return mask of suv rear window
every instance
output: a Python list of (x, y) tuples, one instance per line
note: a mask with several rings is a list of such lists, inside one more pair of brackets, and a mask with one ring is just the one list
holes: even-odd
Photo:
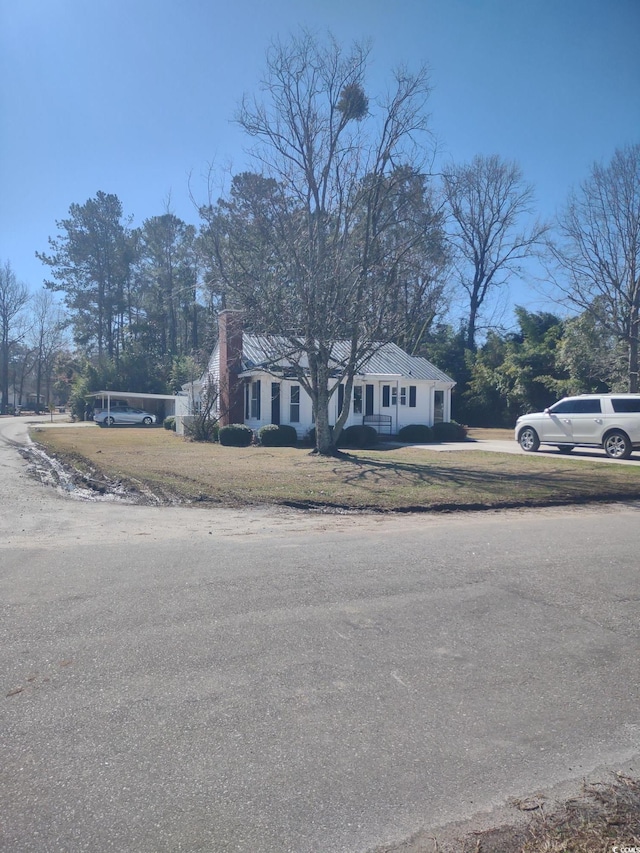
[(640, 397), (636, 398), (612, 398), (612, 402), (613, 410), (618, 413), (640, 413)]

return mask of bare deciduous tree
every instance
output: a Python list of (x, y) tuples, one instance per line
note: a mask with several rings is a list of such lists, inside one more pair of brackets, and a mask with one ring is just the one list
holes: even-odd
[(552, 256), (564, 278), (554, 275), (554, 280), (566, 300), (579, 309), (587, 312), (626, 349), (628, 357), (628, 390), (636, 393), (639, 389), (638, 373), (639, 367), (638, 341), (640, 326), (640, 143), (616, 151), (609, 165), (594, 164), (588, 177), (577, 191), (570, 195), (567, 206), (559, 221), (560, 241), (549, 246)]
[(34, 295), (32, 307), (32, 324), (29, 336), (31, 349), (34, 355), (36, 378), (36, 409), (39, 410), (41, 396), (48, 405), (52, 402), (51, 397), (52, 374), (56, 357), (63, 348), (65, 318), (60, 305), (50, 291), (44, 289)]
[[(305, 32), (285, 43), (275, 42), (268, 54), (262, 99), (244, 98), (238, 117), (239, 124), (256, 142), (254, 153), (263, 174), (236, 176), (229, 201), (202, 211), (207, 224), (203, 233), (216, 268), (211, 276), (223, 282), (227, 302), (245, 309), (249, 323), (272, 342), (275, 363), (286, 358), (313, 402), (318, 452), (333, 453), (334, 442), (347, 418), (355, 372), (377, 346), (398, 336), (403, 319), (399, 293), (415, 269), (417, 252), (432, 250), (443, 258), (440, 222), (430, 203), (430, 193), (420, 169), (427, 127), (424, 105), (429, 92), (426, 72), (397, 71), (390, 95), (373, 104), (364, 88), (369, 49), (356, 43), (347, 53), (332, 39), (324, 46)], [(332, 436), (329, 423), (329, 400), (340, 382), (345, 382), (344, 403)], [(347, 340), (348, 346), (338, 357), (335, 343)]]
[(488, 157), (477, 156), (469, 163), (454, 167), (442, 177), (451, 225), (449, 232), (454, 254), (454, 264), (458, 281), (470, 298), (466, 327), (468, 349), (475, 350), (479, 316), (491, 292), (505, 285), (512, 274), (520, 272), (519, 262), (538, 253), (548, 226), (537, 221), (528, 227), (521, 226), (522, 219), (533, 214), (534, 188), (525, 182), (518, 164), (503, 161), (496, 154)]
[(20, 336), (18, 332), (20, 318), (29, 301), (29, 293), (26, 286), (18, 282), (10, 263), (8, 261), (0, 265), (0, 389), (1, 395), (0, 412), (7, 413), (9, 405), (9, 364), (12, 345), (17, 342)]

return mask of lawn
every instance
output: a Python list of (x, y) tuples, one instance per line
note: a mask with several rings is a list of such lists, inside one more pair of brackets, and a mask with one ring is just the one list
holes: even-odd
[(99, 486), (107, 480), (148, 489), (163, 499), (212, 503), (229, 506), (266, 503), (305, 507), (347, 508), (386, 511), (409, 511), (561, 504), (598, 500), (640, 499), (640, 467), (609, 465), (552, 456), (526, 456), (463, 450), (443, 453), (421, 448), (407, 447), (384, 450), (351, 451), (347, 458), (325, 458), (311, 455), (307, 449), (250, 447), (234, 448), (189, 442), (164, 429), (125, 428), (103, 429), (96, 427), (33, 428), (32, 438), (59, 459), (69, 462)]

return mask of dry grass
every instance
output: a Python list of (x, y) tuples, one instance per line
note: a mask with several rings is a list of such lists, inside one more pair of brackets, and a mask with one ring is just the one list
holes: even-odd
[[(640, 850), (640, 781), (621, 773), (611, 775), (611, 782), (584, 783), (579, 796), (560, 803), (546, 800), (544, 794), (523, 800), (511, 800), (510, 805), (515, 811), (513, 820), (490, 829), (472, 830), (472, 821), (463, 828), (452, 826), (443, 829), (435, 835), (427, 831), (422, 831), (401, 843), (376, 848), (376, 853), (615, 853), (631, 853), (635, 849)], [(486, 827), (487, 815), (479, 818)]]
[(230, 505), (263, 503), (399, 511), (556, 504), (595, 500), (640, 499), (640, 469), (630, 466), (617, 466), (553, 457), (526, 456), (467, 451), (440, 453), (426, 449), (408, 447), (389, 450), (354, 451), (346, 458), (326, 458), (310, 455), (307, 449), (250, 447), (234, 448), (188, 442), (163, 429), (104, 429), (96, 428), (35, 428), (34, 439), (59, 458), (67, 458), (96, 481), (104, 479), (143, 484), (160, 496)]
[(616, 846), (621, 853), (626, 848), (640, 848), (640, 781), (617, 773), (614, 782), (584, 785), (581, 797), (569, 801), (547, 813), (542, 803), (526, 826), (503, 827), (480, 833), (472, 833), (461, 842), (460, 853), (613, 853)]

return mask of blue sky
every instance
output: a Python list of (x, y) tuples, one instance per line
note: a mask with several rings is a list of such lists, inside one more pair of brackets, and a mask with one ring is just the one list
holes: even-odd
[[(117, 194), (135, 224), (163, 212), (170, 195), (172, 211), (190, 223), (198, 223), (187, 182), (197, 198), (204, 198), (207, 166), (247, 168), (246, 140), (231, 120), (241, 95), (257, 88), (269, 40), (305, 26), (321, 34), (329, 30), (342, 42), (368, 38), (372, 40), (371, 95), (384, 88), (391, 67), (429, 65), (434, 92), (430, 100), (431, 124), (440, 144), (440, 165), (492, 153), (517, 161), (535, 188), (541, 217), (552, 217), (565, 200), (569, 188), (584, 179), (593, 161), (607, 161), (617, 147), (640, 140), (640, 0), (313, 0), (0, 0), (0, 261), (10, 260), (17, 277), (36, 289), (48, 272), (34, 257), (56, 233), (55, 221), (66, 216), (70, 203), (83, 203), (99, 190)], [(522, 284), (515, 282), (512, 297), (517, 303), (540, 307)]]

